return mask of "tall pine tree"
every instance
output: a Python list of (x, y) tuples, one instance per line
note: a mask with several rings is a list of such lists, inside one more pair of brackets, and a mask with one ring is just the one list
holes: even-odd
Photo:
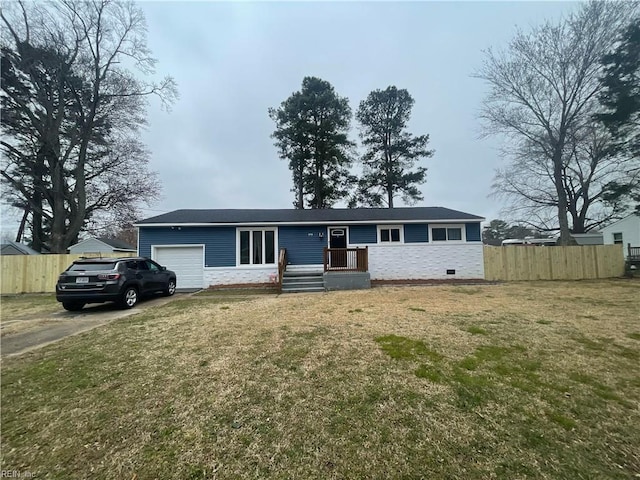
[(411, 204), (423, 198), (418, 186), (425, 182), (427, 168), (420, 166), (414, 169), (417, 162), (433, 155), (434, 151), (427, 149), (429, 135), (415, 136), (407, 131), (407, 124), (410, 118), (414, 100), (406, 89), (398, 89), (393, 85), (384, 90), (376, 90), (370, 93), (367, 98), (360, 103), (356, 116), (361, 128), (361, 138), (366, 151), (363, 157), (363, 175), (359, 181), (357, 191), (351, 202), (352, 207), (357, 204), (377, 207), (384, 206), (394, 208), (394, 198), (400, 195), (405, 203)]
[(293, 179), (296, 199), (294, 203), (295, 208), (330, 208), (337, 201), (347, 196), (354, 177), (348, 172), (352, 162), (350, 152), (354, 144), (347, 138), (352, 114), (347, 98), (338, 96), (330, 83), (315, 77), (304, 77), (300, 91), (295, 92), (278, 107), (269, 109), (269, 114), (276, 124), (276, 129), (272, 135), (281, 158), (288, 160)]
[(604, 88), (600, 95), (601, 104), (606, 108), (607, 112), (597, 116), (607, 126), (620, 142), (619, 146), (621, 150), (628, 150), (633, 156), (640, 156), (640, 18), (636, 18), (621, 35), (620, 40), (614, 51), (604, 56), (602, 63), (605, 69), (604, 75), (601, 81)]
[(610, 182), (604, 196), (605, 201), (613, 205), (618, 204), (626, 205), (629, 199), (636, 204), (635, 211), (640, 214), (640, 169), (637, 164), (640, 159), (640, 18), (635, 18), (621, 36), (615, 50), (604, 56), (602, 63), (605, 69), (604, 75), (601, 81), (604, 88), (599, 98), (606, 111), (596, 116), (614, 136), (614, 154), (628, 156), (627, 175), (618, 181)]

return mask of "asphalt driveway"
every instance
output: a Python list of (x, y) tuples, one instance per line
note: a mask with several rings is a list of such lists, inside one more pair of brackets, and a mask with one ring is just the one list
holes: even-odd
[(59, 311), (29, 316), (20, 316), (13, 318), (2, 318), (2, 326), (3, 330), (0, 342), (0, 353), (3, 357), (14, 356), (48, 345), (69, 336), (78, 334), (109, 323), (115, 320), (133, 315), (152, 307), (164, 305), (178, 298), (183, 298), (189, 293), (177, 293), (171, 297), (161, 297), (146, 299), (140, 302), (132, 309), (122, 310), (112, 303), (89, 305), (78, 312), (70, 312), (63, 310), (61, 305)]

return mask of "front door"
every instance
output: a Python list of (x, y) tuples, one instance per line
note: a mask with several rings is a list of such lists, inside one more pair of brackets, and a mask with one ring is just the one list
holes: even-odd
[(329, 249), (346, 249), (342, 251), (338, 250), (330, 252), (330, 256), (329, 263), (331, 267), (347, 267), (347, 254), (346, 250), (347, 246), (347, 233), (346, 228), (329, 228)]

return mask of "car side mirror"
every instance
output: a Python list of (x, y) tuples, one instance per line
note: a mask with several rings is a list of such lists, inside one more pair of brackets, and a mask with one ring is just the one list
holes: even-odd
[(162, 266), (160, 267), (162, 271), (166, 271), (167, 269), (167, 267), (166, 266)]

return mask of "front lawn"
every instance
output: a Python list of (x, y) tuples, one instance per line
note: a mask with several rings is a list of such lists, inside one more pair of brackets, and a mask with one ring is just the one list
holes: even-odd
[(488, 286), (388, 287), (356, 292), (254, 296), (212, 295), (179, 299), (19, 358), (2, 361), (2, 470), (33, 472), (40, 478), (134, 478), (138, 479), (259, 478), (431, 478), (435, 479), (536, 478), (563, 479), (596, 478), (636, 478), (640, 473), (640, 283), (636, 280), (522, 283)]
[(20, 294), (16, 295), (2, 295), (0, 298), (0, 321), (4, 321), (36, 316), (43, 314), (48, 314), (62, 309), (61, 304), (56, 301), (55, 294)]

